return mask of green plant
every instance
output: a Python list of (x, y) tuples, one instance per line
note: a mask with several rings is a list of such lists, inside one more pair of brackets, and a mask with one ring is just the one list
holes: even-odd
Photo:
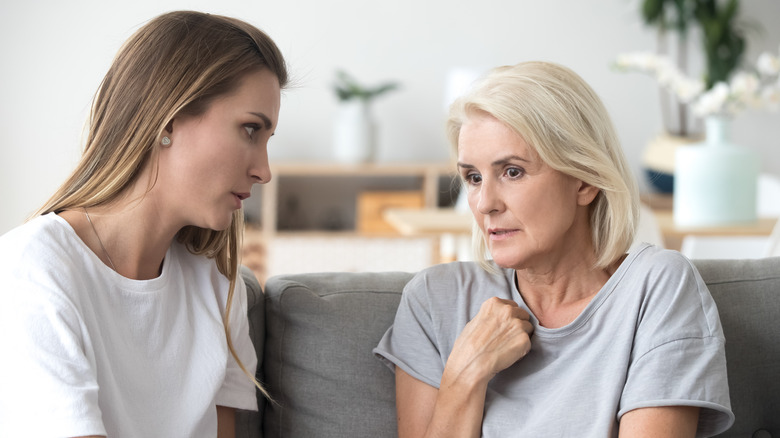
[(727, 81), (740, 64), (746, 46), (745, 39), (740, 28), (737, 23), (738, 5), (738, 0), (730, 0), (724, 5), (719, 6), (715, 0), (697, 0), (694, 15), (703, 32), (703, 42), (707, 65), (705, 79), (706, 88), (710, 89), (715, 83)]
[(361, 84), (346, 72), (339, 70), (336, 74), (336, 80), (334, 87), (336, 94), (340, 101), (346, 101), (354, 99), (362, 99), (366, 101), (370, 101), (375, 98), (390, 91), (398, 88), (399, 84), (395, 82), (387, 82), (374, 87), (368, 87)]
[[(691, 29), (697, 26), (702, 32), (702, 50), (705, 57), (705, 70), (702, 77), (707, 91), (719, 82), (727, 82), (734, 71), (739, 67), (746, 45), (742, 27), (738, 20), (739, 0), (644, 0), (641, 5), (641, 17), (647, 25), (658, 29), (658, 51), (664, 55), (667, 51), (667, 33), (672, 32), (677, 34), (677, 46), (675, 62), (683, 74), (688, 72), (688, 36)], [(686, 104), (677, 101), (678, 125), (677, 130), (666, 128), (681, 135), (688, 135)], [(661, 108), (665, 111), (668, 103), (664, 101)]]
[(659, 38), (663, 38), (663, 34), (671, 30), (677, 32), (680, 38), (680, 46), (678, 50), (678, 65), (685, 71), (687, 60), (687, 37), (691, 25), (697, 25), (702, 31), (702, 47), (706, 60), (706, 69), (704, 77), (707, 90), (716, 83), (727, 81), (732, 73), (739, 65), (746, 46), (742, 27), (737, 20), (739, 9), (739, 0), (645, 0), (642, 4), (642, 17), (646, 24), (659, 28)]

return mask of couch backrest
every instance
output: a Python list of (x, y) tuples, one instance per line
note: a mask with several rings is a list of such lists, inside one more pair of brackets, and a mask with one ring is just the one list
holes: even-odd
[[(393, 375), (372, 355), (372, 350), (392, 322), (402, 289), (413, 274), (395, 273), (349, 273), (303, 274), (273, 277), (267, 281), (265, 299), (260, 299), (259, 285), (249, 288), (259, 294), (250, 299), (250, 328), (261, 365), (258, 374), (277, 401), (265, 405), (264, 429), (266, 437), (396, 437)], [(717, 303), (726, 338), (726, 350), (730, 391), (736, 422), (722, 437), (749, 437), (761, 429), (771, 436), (780, 437), (780, 257), (756, 260), (698, 260), (694, 261)], [(246, 413), (239, 416), (237, 437), (259, 437), (259, 415)]]
[(694, 260), (695, 264), (717, 304), (720, 317), (726, 339), (726, 351), (729, 386), (732, 408), (736, 418), (734, 425), (720, 437), (780, 437), (780, 257), (753, 260)]
[(266, 284), (266, 334), (263, 369), (265, 381), (276, 402), (266, 404), (264, 427), (265, 437), (396, 437), (394, 375), (373, 356), (372, 350), (393, 321), (403, 288), (413, 274), (394, 272), (377, 273), (341, 273), (296, 275), (269, 279)]
[[(264, 381), (262, 364), (265, 338), (265, 296), (262, 288), (253, 272), (247, 266), (241, 266), (240, 274), (247, 287), (247, 309), (249, 324), (249, 333), (258, 358), (258, 365), (256, 377), (260, 382)], [(258, 390), (257, 395), (259, 410), (255, 412), (251, 411), (238, 411), (236, 417), (236, 438), (261, 438), (263, 417), (266, 399)]]

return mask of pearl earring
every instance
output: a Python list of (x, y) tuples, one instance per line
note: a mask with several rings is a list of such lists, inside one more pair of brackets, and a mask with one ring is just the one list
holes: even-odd
[(169, 137), (166, 136), (162, 138), (161, 143), (164, 146), (169, 146), (171, 143), (171, 141)]

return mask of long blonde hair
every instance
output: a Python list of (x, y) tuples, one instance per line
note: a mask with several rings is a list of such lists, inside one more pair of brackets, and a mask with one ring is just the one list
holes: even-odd
[[(591, 87), (573, 71), (557, 64), (544, 62), (526, 62), (515, 65), (495, 68), (467, 94), (452, 104), (447, 124), (447, 135), (456, 154), (460, 129), (471, 113), (482, 112), (491, 115), (521, 136), (551, 168), (580, 180), (599, 189), (599, 193), (591, 204), (590, 215), (591, 238), (596, 255), (595, 268), (606, 268), (624, 254), (633, 242), (639, 215), (638, 190), (606, 108)], [(480, 228), (473, 227), (475, 258), (482, 267), (490, 269), (486, 259), (487, 247)]]
[[(92, 207), (114, 201), (139, 178), (140, 173), (148, 163), (155, 163), (157, 158), (156, 142), (170, 121), (181, 115), (199, 115), (205, 112), (213, 100), (234, 90), (246, 74), (262, 69), (268, 69), (276, 76), (282, 89), (287, 85), (288, 75), (284, 58), (275, 43), (262, 31), (247, 23), (233, 18), (191, 11), (178, 11), (164, 14), (151, 20), (126, 41), (114, 59), (93, 100), (85, 146), (80, 162), (65, 182), (35, 215)], [(218, 231), (190, 226), (184, 228), (175, 236), (190, 252), (214, 259), (220, 272), (230, 280), (224, 325), (229, 350), (242, 369), (266, 396), (265, 390), (246, 369), (234, 349), (230, 334), (229, 316), (239, 269), (239, 253), (244, 224), (242, 210), (236, 210), (231, 224), (226, 230)]]

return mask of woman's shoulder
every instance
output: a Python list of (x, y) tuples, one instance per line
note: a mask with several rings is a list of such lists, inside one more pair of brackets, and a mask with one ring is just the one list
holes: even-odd
[(78, 250), (80, 240), (70, 226), (61, 218), (53, 213), (36, 217), (0, 236), (0, 255), (1, 265), (7, 267), (21, 264), (32, 267), (40, 264), (55, 263), (70, 258), (71, 253)]
[(628, 289), (639, 293), (635, 295), (647, 305), (655, 305), (665, 308), (669, 306), (688, 306), (692, 308), (709, 308), (712, 302), (709, 292), (706, 286), (693, 263), (686, 257), (677, 251), (650, 246), (646, 246), (639, 249), (637, 254), (629, 257), (631, 263), (626, 268), (619, 284)]
[(452, 299), (453, 295), (464, 296), (463, 291), (469, 291), (472, 295), (484, 291), (495, 294), (499, 290), (510, 291), (513, 283), (513, 271), (500, 268), (494, 265), (495, 272), (489, 272), (474, 262), (457, 261), (433, 266), (423, 269), (417, 273), (407, 285), (404, 292), (425, 295), (432, 300), (442, 299), (447, 300)]
[(496, 281), (501, 282), (505, 282), (508, 274), (508, 270), (497, 267), (493, 262), (487, 262), (493, 267), (495, 272), (490, 272), (482, 267), (477, 262), (463, 261), (456, 261), (431, 266), (420, 270), (415, 276), (415, 278), (438, 282), (462, 282), (466, 281), (471, 282), (475, 281), (486, 282)]
[(0, 237), (0, 279), (3, 283), (3, 300), (16, 302), (18, 306), (23, 302), (29, 307), (52, 306), (57, 309), (76, 308), (81, 299), (82, 288), (72, 286), (85, 276), (86, 251), (88, 251), (68, 223), (54, 213), (50, 213), (32, 219)]
[(19, 242), (23, 242), (43, 232), (51, 232), (59, 224), (58, 216), (53, 213), (37, 216), (24, 223), (19, 225), (0, 236), (0, 242), (3, 246)]
[(678, 277), (690, 274), (695, 272), (695, 268), (691, 261), (679, 252), (674, 250), (661, 248), (653, 245), (645, 244), (630, 253), (626, 260), (628, 262), (627, 270), (636, 275), (654, 276), (658, 275)]

